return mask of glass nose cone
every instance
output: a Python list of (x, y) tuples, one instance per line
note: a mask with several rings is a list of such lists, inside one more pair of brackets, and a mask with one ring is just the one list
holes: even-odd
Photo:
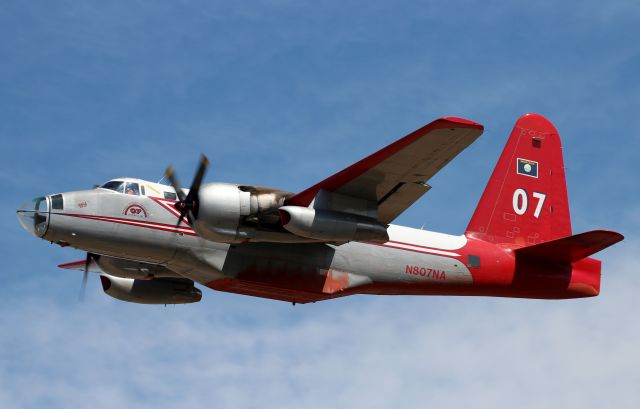
[(22, 204), (17, 210), (17, 216), (19, 221), (23, 228), (35, 236), (40, 237), (44, 236), (47, 230), (49, 218), (49, 199), (46, 197), (39, 197)]

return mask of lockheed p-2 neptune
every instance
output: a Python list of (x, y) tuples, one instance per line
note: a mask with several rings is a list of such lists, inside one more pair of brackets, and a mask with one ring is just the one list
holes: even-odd
[(209, 162), (203, 155), (189, 191), (181, 188), (171, 168), (165, 173), (173, 187), (133, 178), (117, 178), (93, 189), (43, 196), (28, 202), (16, 211), (23, 227), (41, 239), (87, 251), (85, 260), (59, 265), (64, 268), (84, 271), (83, 289), (89, 272), (99, 272), (104, 292), (120, 300), (150, 304), (174, 304), (200, 301), (202, 295), (195, 283), (217, 290), (303, 304), (355, 294), (489, 296), (558, 299), (598, 296), (600, 289), (601, 262), (589, 256), (623, 239), (622, 235), (612, 231), (598, 230), (573, 235), (571, 225), (560, 137), (555, 127), (542, 115), (528, 114), (518, 119), (464, 234), (450, 235), (389, 224), (431, 188), (426, 182), (484, 132), (482, 125), (462, 118), (440, 118), (337, 173), (299, 193), (258, 186), (202, 182)]

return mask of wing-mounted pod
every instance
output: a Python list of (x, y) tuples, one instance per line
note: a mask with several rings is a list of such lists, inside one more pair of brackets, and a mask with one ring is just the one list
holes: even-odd
[(387, 225), (380, 223), (374, 218), (341, 212), (297, 206), (284, 206), (278, 209), (283, 227), (295, 235), (321, 241), (333, 242), (331, 241), (343, 242), (355, 240), (378, 242), (384, 243), (388, 241)]
[(379, 220), (377, 203), (366, 198), (349, 196), (321, 189), (308, 207), (287, 205), (280, 208), (279, 212), (282, 224), (285, 229), (298, 236), (326, 242), (345, 242), (354, 240), (378, 242), (383, 243), (388, 241), (389, 237), (387, 231), (388, 224)]
[(165, 278), (146, 280), (133, 279), (116, 277), (104, 274), (100, 276), (102, 285), (104, 292), (114, 298), (124, 301), (143, 304), (181, 304), (192, 303), (200, 301), (202, 296), (201, 291), (195, 287), (191, 280)]

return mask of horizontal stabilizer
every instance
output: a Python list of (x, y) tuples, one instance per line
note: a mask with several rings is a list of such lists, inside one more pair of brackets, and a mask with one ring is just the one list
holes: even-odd
[(549, 241), (543, 243), (521, 248), (515, 250), (516, 257), (526, 258), (544, 261), (557, 262), (574, 262), (583, 259), (612, 245), (624, 239), (624, 236), (616, 232), (603, 230), (596, 230)]
[[(77, 261), (69, 262), (58, 265), (59, 268), (80, 271), (84, 271), (86, 262), (86, 260), (79, 260)], [(90, 261), (88, 268), (88, 272), (102, 273), (103, 272), (98, 265), (93, 257)]]

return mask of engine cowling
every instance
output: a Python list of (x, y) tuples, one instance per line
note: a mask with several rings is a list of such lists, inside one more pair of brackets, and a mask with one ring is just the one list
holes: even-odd
[(201, 291), (194, 286), (193, 282), (183, 279), (160, 279), (144, 280), (114, 277), (105, 274), (100, 276), (103, 289), (105, 293), (117, 299), (124, 301), (143, 304), (179, 304), (192, 303), (200, 301), (202, 297)]
[(279, 208), (280, 217), (283, 227), (295, 235), (320, 241), (335, 241), (339, 242), (356, 240), (378, 242), (384, 243), (389, 240), (387, 226), (372, 218), (340, 212), (296, 206), (284, 206)]
[(277, 210), (284, 202), (287, 192), (266, 188), (260, 188), (221, 183), (211, 183), (201, 187), (199, 193), (195, 224), (194, 228), (199, 235), (206, 239), (219, 242), (238, 243), (254, 238), (256, 233), (255, 225), (259, 222), (263, 224), (279, 223)]

